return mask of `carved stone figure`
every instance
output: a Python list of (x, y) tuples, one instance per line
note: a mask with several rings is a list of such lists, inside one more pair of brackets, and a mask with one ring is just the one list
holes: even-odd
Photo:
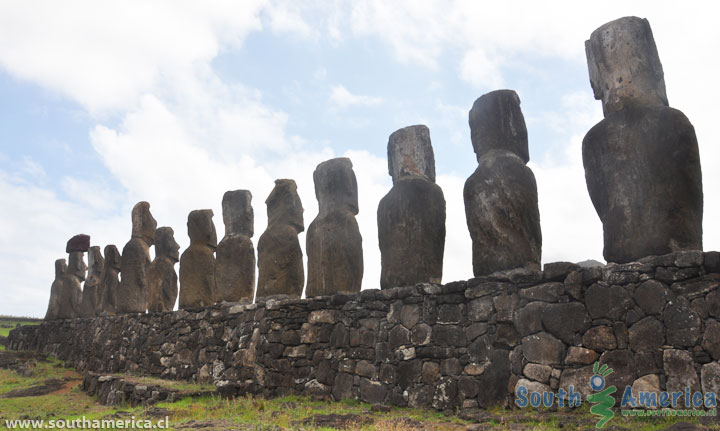
[(115, 245), (107, 245), (104, 250), (104, 263), (98, 295), (99, 299), (96, 311), (96, 315), (107, 314), (112, 315), (116, 313), (117, 307), (117, 294), (120, 282), (119, 277), (121, 266), (121, 255)]
[(476, 277), (499, 271), (522, 267), (540, 270), (542, 240), (536, 183), (532, 170), (525, 165), (529, 160), (527, 133), (518, 95), (513, 90), (499, 90), (485, 94), (475, 101), (469, 115), (472, 142), (479, 166), (466, 182), (464, 188), (464, 198), (467, 224), (472, 240), (473, 273)]
[(180, 259), (180, 290), (179, 307), (183, 309), (195, 309), (210, 306), (217, 302), (217, 296), (215, 276), (215, 260), (214, 251), (217, 246), (217, 239), (215, 227), (212, 218), (214, 214), (211, 209), (190, 211), (187, 224), (190, 241), (190, 246), (183, 253)]
[(174, 266), (179, 260), (179, 246), (174, 238), (174, 232), (172, 228), (168, 227), (161, 227), (156, 230), (155, 237), (155, 258), (152, 263), (150, 273), (150, 282), (149, 284), (150, 292), (148, 304), (148, 310), (152, 312), (165, 312), (173, 310), (178, 296), (178, 277), (176, 272)]
[(143, 201), (136, 204), (132, 211), (132, 239), (123, 247), (121, 262), (121, 279), (116, 298), (116, 313), (144, 313), (147, 309), (149, 293), (149, 277), (151, 262), (148, 248), (154, 244), (157, 223), (151, 214), (149, 203)]
[(83, 256), (84, 252), (88, 251), (90, 239), (88, 235), (77, 235), (68, 241), (65, 252), (69, 253), (67, 270), (62, 280), (59, 297), (57, 319), (77, 318), (80, 314), (80, 304), (82, 296), (81, 282), (85, 280), (86, 276), (87, 266), (84, 261)]
[(425, 125), (416, 125), (397, 130), (390, 135), (388, 145), (388, 161), (389, 173), (393, 180), (393, 186), (389, 193), (380, 201), (377, 212), (379, 245), (381, 253), (381, 275), (380, 284), (382, 289), (428, 282), (440, 283), (442, 278), (445, 236), (446, 205), (442, 190), (435, 182), (435, 165), (429, 130)]
[(88, 318), (96, 316), (96, 311), (99, 300), (99, 287), (101, 280), (104, 264), (104, 260), (99, 246), (94, 246), (89, 248), (88, 259), (88, 274), (83, 287), (82, 297), (80, 305), (80, 317)]
[(319, 296), (327, 296), (341, 292), (360, 292), (362, 283), (363, 268), (362, 239), (355, 216), (358, 212), (358, 194), (357, 181), (349, 158), (335, 158), (319, 164), (313, 174), (316, 195), (319, 205), (319, 213), (308, 228), (306, 240), (306, 249), (308, 256), (308, 275), (306, 297)]
[(268, 227), (258, 240), (258, 265), (259, 273), (256, 297), (263, 297), (281, 294), (299, 297), (302, 293), (304, 282), (303, 254), (297, 236), (304, 228), (302, 203), (297, 193), (297, 186), (294, 180), (288, 179), (279, 179), (275, 181), (275, 186), (266, 201), (268, 217)]
[(54, 320), (58, 318), (59, 312), (60, 294), (61, 296), (63, 290), (62, 283), (67, 272), (67, 268), (66, 258), (55, 260), (55, 278), (51, 286), (51, 291), (48, 308), (45, 316), (45, 320)]
[(594, 206), (603, 224), (604, 236), (604, 258), (610, 262), (629, 262), (648, 255), (660, 255), (682, 250), (702, 250), (702, 226), (703, 204), (702, 179), (697, 141), (693, 126), (683, 113), (668, 106), (663, 71), (648, 20), (632, 17), (626, 17), (608, 23), (595, 30), (585, 43), (591, 84), (596, 98), (602, 101), (605, 118), (589, 131), (583, 141), (583, 158), (587, 187)]
[(243, 300), (252, 301), (254, 292), (256, 259), (254, 247), (251, 239), (254, 233), (254, 215), (251, 203), (253, 194), (247, 190), (226, 191), (222, 199), (223, 219), (225, 227), (225, 235), (218, 245), (216, 252), (216, 279), (219, 301), (236, 302)]

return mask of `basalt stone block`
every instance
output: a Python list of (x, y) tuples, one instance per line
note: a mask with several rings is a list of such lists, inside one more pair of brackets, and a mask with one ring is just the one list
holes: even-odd
[(255, 276), (255, 268), (256, 264), (254, 246), (251, 239), (254, 233), (254, 212), (251, 204), (252, 198), (251, 192), (247, 190), (227, 191), (223, 197), (222, 205), (223, 209), (223, 219), (225, 226), (225, 235), (218, 245), (216, 251), (216, 281), (219, 301), (238, 302), (244, 299), (252, 300), (254, 292)]
[(655, 351), (659, 351), (665, 340), (664, 333), (664, 329), (661, 323), (654, 317), (648, 316), (631, 326), (628, 331), (630, 348), (636, 352)]
[(68, 267), (65, 259), (57, 259), (55, 262), (55, 278), (51, 286), (51, 292), (47, 311), (44, 320), (54, 320), (58, 318), (59, 312), (60, 296), (63, 291), (62, 283), (67, 271)]
[(691, 388), (692, 393), (700, 389), (700, 382), (694, 366), (692, 355), (688, 351), (672, 349), (663, 350), (663, 367), (667, 377), (666, 390), (670, 392), (680, 391), (684, 394), (687, 387)]
[(316, 196), (319, 206), (319, 213), (307, 229), (306, 248), (308, 255), (308, 277), (305, 297), (328, 296), (343, 292), (360, 292), (362, 283), (363, 267), (362, 238), (355, 217), (359, 212), (357, 181), (349, 158), (335, 158), (319, 164), (313, 174)]
[(132, 239), (123, 247), (121, 262), (121, 281), (118, 289), (116, 309), (116, 313), (143, 313), (147, 310), (149, 290), (149, 278), (151, 263), (149, 252), (149, 247), (154, 244), (157, 223), (151, 214), (149, 203), (142, 201), (135, 205), (132, 211)]
[(667, 342), (671, 345), (681, 347), (690, 347), (695, 345), (701, 334), (701, 328), (702, 322), (696, 312), (692, 310), (689, 306), (680, 301), (676, 301), (671, 303), (667, 306), (663, 315), (664, 323), (667, 329)]
[(89, 248), (88, 259), (88, 271), (83, 288), (82, 296), (80, 306), (79, 317), (83, 317), (87, 318), (95, 316), (97, 307), (100, 299), (99, 295), (102, 272), (104, 265), (104, 260), (99, 246), (94, 246)]
[(67, 271), (63, 277), (59, 297), (57, 319), (77, 318), (80, 314), (80, 304), (82, 296), (81, 282), (85, 280), (87, 268), (83, 258), (83, 252), (79, 251), (73, 251), (69, 253)]
[(720, 323), (711, 319), (706, 322), (706, 327), (703, 334), (702, 347), (705, 351), (709, 353), (713, 360), (720, 360)]
[(590, 317), (585, 308), (581, 303), (573, 302), (572, 303), (554, 304), (547, 304), (542, 311), (542, 322), (547, 331), (553, 335), (560, 338), (567, 344), (575, 344), (575, 338), (579, 338), (579, 334), (589, 327), (591, 321)]
[(79, 234), (74, 236), (67, 242), (66, 247), (66, 253), (79, 252), (87, 252), (90, 247), (90, 236), (85, 234)]
[(154, 312), (159, 312), (172, 311), (175, 305), (178, 295), (178, 277), (174, 266), (179, 260), (179, 246), (174, 238), (174, 232), (172, 228), (168, 227), (161, 227), (157, 229), (155, 236), (155, 252), (156, 256), (151, 265), (150, 280), (149, 288), (150, 292), (148, 310)]
[(120, 282), (119, 277), (121, 266), (121, 255), (115, 245), (107, 245), (104, 250), (104, 262), (101, 280), (98, 293), (99, 299), (96, 314), (101, 315), (102, 313), (115, 314), (117, 309), (117, 296)]
[(266, 201), (268, 216), (268, 227), (259, 239), (257, 248), (258, 254), (258, 268), (259, 272), (256, 298), (281, 294), (299, 297), (302, 293), (304, 282), (303, 254), (298, 239), (298, 234), (304, 230), (302, 203), (297, 193), (297, 186), (294, 180), (288, 179), (280, 179), (275, 181), (275, 186)]
[(472, 238), (473, 270), (475, 276), (487, 275), (497, 271), (507, 270), (521, 267), (534, 270), (540, 270), (542, 238), (541, 233), (536, 184), (533, 172), (525, 165), (529, 159), (527, 145), (527, 133), (518, 95), (513, 90), (499, 90), (484, 95), (475, 101), (469, 117), (473, 146), (477, 155), (479, 166), (466, 182), (464, 188), (464, 197), (467, 225)]
[(215, 260), (214, 251), (217, 246), (217, 237), (215, 227), (212, 220), (213, 211), (209, 209), (191, 211), (188, 216), (187, 228), (190, 239), (190, 246), (185, 250), (180, 258), (179, 282), (180, 280), (179, 307), (183, 309), (201, 308), (211, 306), (217, 302), (217, 294), (215, 276)]
[(420, 283), (441, 283), (444, 253), (446, 206), (443, 192), (435, 182), (434, 156), (428, 128), (422, 124), (397, 130), (390, 136), (388, 144), (388, 160), (389, 172), (393, 179), (393, 187), (387, 195), (381, 199), (377, 212), (379, 245), (381, 253), (381, 288), (385, 289), (394, 287), (414, 285)]
[(583, 141), (583, 159), (588, 190), (594, 206), (603, 224), (604, 236), (604, 257), (609, 262), (626, 263), (651, 255), (660, 255), (683, 250), (702, 250), (702, 213), (703, 203), (702, 180), (697, 140), (693, 126), (682, 112), (668, 107), (662, 69), (648, 21), (633, 17), (626, 17), (606, 24), (594, 32), (585, 44), (591, 81), (596, 99), (602, 100), (605, 118), (588, 132)]
[(522, 339), (522, 347), (525, 358), (530, 362), (547, 365), (560, 364), (565, 356), (565, 346), (561, 341), (546, 332), (541, 332), (536, 334), (527, 336)]

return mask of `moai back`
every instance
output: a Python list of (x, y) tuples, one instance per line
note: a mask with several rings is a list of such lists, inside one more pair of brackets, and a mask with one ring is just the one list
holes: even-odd
[(94, 246), (89, 248), (88, 257), (88, 272), (87, 277), (83, 286), (82, 299), (80, 305), (80, 317), (89, 318), (96, 316), (96, 310), (99, 300), (99, 287), (101, 280), (104, 263), (104, 259), (99, 246)]
[(51, 286), (51, 291), (48, 308), (44, 320), (54, 320), (58, 318), (59, 312), (60, 294), (61, 296), (63, 290), (62, 283), (68, 268), (66, 261), (66, 259), (57, 259), (55, 262), (55, 278)]
[(254, 292), (256, 260), (254, 246), (251, 239), (254, 233), (254, 214), (252, 206), (252, 193), (247, 190), (227, 191), (223, 197), (222, 205), (225, 230), (225, 235), (218, 245), (216, 252), (216, 283), (220, 301), (237, 302), (244, 300), (252, 302)]
[(428, 282), (440, 284), (442, 277), (445, 237), (446, 204), (442, 190), (435, 182), (435, 161), (428, 128), (423, 125), (416, 125), (397, 130), (390, 135), (388, 145), (388, 169), (393, 181), (393, 188), (380, 201), (377, 214), (379, 248), (381, 252), (381, 276), (380, 283), (382, 289)]
[(150, 213), (150, 205), (143, 201), (135, 205), (132, 211), (132, 238), (123, 248), (121, 260), (121, 279), (116, 298), (116, 313), (143, 313), (147, 310), (149, 290), (149, 279), (151, 262), (148, 248), (153, 245), (157, 223)]
[(180, 270), (179, 274), (180, 284), (179, 307), (183, 309), (196, 309), (211, 306), (217, 302), (217, 294), (215, 276), (215, 267), (216, 263), (214, 253), (217, 243), (217, 237), (215, 227), (212, 220), (213, 211), (209, 209), (190, 211), (187, 224), (190, 241), (190, 246), (183, 253), (180, 259)]
[(61, 288), (58, 304), (58, 319), (64, 319), (80, 317), (80, 304), (82, 300), (82, 290), (81, 283), (85, 280), (86, 276), (87, 266), (84, 261), (84, 253), (89, 250), (90, 238), (88, 235), (79, 234), (70, 239), (65, 247), (68, 254), (68, 265), (67, 270), (62, 279)]
[(604, 257), (609, 262), (625, 263), (650, 255), (660, 255), (682, 250), (702, 249), (702, 223), (703, 205), (702, 176), (697, 142), (693, 126), (682, 112), (668, 107), (663, 71), (648, 20), (635, 17), (625, 17), (606, 24), (595, 30), (585, 44), (591, 84), (596, 98), (602, 101), (605, 118), (588, 132), (583, 141), (583, 158), (587, 187), (594, 206), (603, 224), (604, 238)]
[(121, 256), (116, 246), (111, 244), (106, 246), (104, 250), (104, 264), (98, 293), (99, 299), (96, 311), (96, 315), (107, 314), (112, 315), (116, 313), (117, 309), (117, 296), (120, 282), (119, 277), (121, 266)]
[(174, 266), (179, 260), (179, 246), (174, 238), (174, 232), (172, 228), (168, 227), (161, 227), (156, 230), (155, 239), (155, 258), (152, 263), (150, 273), (148, 310), (152, 312), (163, 312), (172, 311), (177, 300), (178, 294), (178, 277)]

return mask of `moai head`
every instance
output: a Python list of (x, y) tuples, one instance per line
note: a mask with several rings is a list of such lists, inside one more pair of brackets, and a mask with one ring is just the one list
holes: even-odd
[(225, 236), (238, 235), (243, 235), (251, 238), (254, 233), (254, 212), (251, 204), (252, 198), (251, 192), (247, 190), (236, 190), (232, 191), (228, 191), (224, 194), (222, 202), (223, 220), (225, 227)]
[(150, 204), (144, 201), (140, 201), (132, 208), (132, 237), (141, 239), (149, 245), (153, 245), (157, 223), (150, 212)]
[(108, 267), (119, 271), (121, 264), (121, 256), (116, 246), (111, 244), (112, 245), (107, 245), (104, 249), (105, 262)]
[(602, 101), (604, 116), (620, 110), (629, 103), (636, 103), (644, 105), (668, 106), (663, 70), (661, 65), (651, 29), (648, 20), (635, 17), (624, 17), (608, 23), (595, 30), (585, 45), (591, 84), (596, 99)]
[(161, 227), (156, 230), (155, 237), (155, 249), (156, 257), (164, 257), (168, 258), (174, 262), (179, 262), (179, 249), (180, 247), (174, 238), (174, 230), (170, 227)]
[(62, 277), (66, 274), (68, 267), (67, 262), (66, 264), (66, 259), (62, 258), (64, 259), (57, 259), (55, 262), (55, 278), (58, 279)]
[(89, 248), (88, 259), (88, 266), (89, 268), (88, 277), (94, 274), (100, 275), (102, 273), (102, 269), (104, 265), (104, 259), (101, 253), (99, 246), (94, 246)]
[(478, 160), (485, 154), (492, 150), (505, 150), (513, 153), (522, 159), (526, 164), (529, 160), (528, 137), (524, 117), (520, 108), (520, 98), (514, 90), (498, 90), (483, 95), (475, 101), (469, 115), (469, 123), (471, 131), (471, 141)]
[(388, 160), (389, 174), (393, 179), (393, 183), (405, 177), (413, 176), (418, 177), (423, 177), (435, 183), (435, 166), (434, 155), (431, 143), (429, 129), (424, 125), (416, 125), (403, 128), (396, 131), (390, 135), (388, 145)]
[(268, 219), (268, 227), (276, 225), (289, 225), (295, 228), (298, 233), (304, 231), (303, 210), (302, 204), (297, 192), (297, 186), (294, 180), (288, 179), (279, 179), (275, 181), (275, 186), (266, 200)]
[(324, 215), (334, 210), (344, 209), (354, 214), (358, 214), (358, 192), (357, 181), (352, 166), (352, 162), (347, 158), (336, 158), (320, 163), (317, 167), (313, 174), (316, 197), (319, 203), (319, 210), (320, 214)]
[(66, 253), (77, 252), (87, 252), (90, 247), (90, 236), (85, 234), (79, 234), (74, 236), (67, 242), (66, 247)]
[(194, 210), (189, 213), (187, 225), (188, 229), (188, 234), (191, 241), (191, 245), (206, 245), (214, 250), (217, 246), (217, 237), (215, 227), (212, 218), (214, 214), (212, 210), (208, 209), (202, 210)]

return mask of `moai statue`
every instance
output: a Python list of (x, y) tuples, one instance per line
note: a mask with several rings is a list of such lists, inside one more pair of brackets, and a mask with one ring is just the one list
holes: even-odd
[(148, 310), (152, 312), (165, 312), (173, 310), (178, 296), (178, 277), (176, 272), (174, 266), (179, 260), (179, 246), (174, 238), (174, 232), (172, 228), (168, 227), (161, 227), (156, 230), (155, 237), (155, 258), (152, 263), (150, 271)]
[(51, 286), (51, 291), (48, 308), (45, 316), (45, 320), (54, 320), (58, 318), (59, 310), (60, 296), (63, 290), (62, 284), (68, 268), (65, 258), (55, 260), (55, 278)]
[(604, 257), (608, 262), (627, 263), (649, 255), (660, 255), (681, 250), (701, 250), (703, 205), (702, 177), (697, 141), (693, 126), (681, 111), (669, 107), (665, 90), (664, 75), (648, 20), (635, 17), (626, 17), (608, 23), (595, 30), (585, 43), (590, 79), (595, 98), (602, 101), (604, 118), (586, 134), (582, 149), (587, 187), (594, 206), (603, 224), (604, 236)]
[(223, 220), (225, 227), (225, 235), (218, 245), (216, 251), (216, 281), (219, 301), (236, 302), (243, 300), (252, 301), (254, 292), (256, 259), (254, 247), (251, 239), (254, 233), (254, 213), (251, 205), (252, 195), (249, 190), (237, 190), (225, 192), (222, 202)]
[(62, 319), (75, 318), (80, 316), (80, 303), (82, 299), (82, 292), (81, 283), (85, 280), (86, 276), (87, 266), (84, 261), (83, 256), (84, 252), (88, 251), (90, 242), (90, 236), (81, 234), (75, 236), (69, 240), (66, 246), (66, 252), (69, 254), (67, 271), (63, 277), (59, 297), (57, 318)]
[(132, 211), (132, 238), (123, 248), (121, 260), (121, 279), (116, 297), (116, 313), (144, 313), (147, 309), (149, 293), (149, 276), (151, 264), (149, 249), (154, 243), (157, 223), (151, 214), (149, 203), (142, 201), (135, 205)]
[(360, 292), (362, 283), (363, 268), (362, 239), (355, 216), (358, 212), (358, 192), (357, 181), (349, 158), (335, 158), (319, 164), (313, 174), (316, 195), (319, 205), (319, 214), (309, 226), (306, 239), (306, 249), (308, 256), (308, 275), (306, 297), (319, 296), (326, 296), (341, 292)]
[(217, 239), (215, 227), (212, 218), (214, 214), (211, 209), (195, 210), (189, 213), (187, 225), (190, 239), (190, 245), (183, 253), (180, 259), (180, 266), (179, 275), (180, 283), (179, 308), (184, 309), (194, 309), (211, 306), (217, 302), (217, 295), (215, 275), (216, 264), (214, 252), (217, 246)]
[(297, 186), (294, 180), (288, 179), (277, 179), (274, 188), (266, 200), (268, 219), (268, 227), (258, 240), (258, 268), (259, 272), (256, 298), (282, 294), (300, 298), (302, 293), (304, 282), (303, 254), (297, 236), (304, 228), (302, 203), (297, 193)]
[(104, 264), (104, 260), (99, 246), (93, 246), (89, 248), (88, 259), (88, 274), (83, 287), (82, 298), (80, 305), (80, 317), (89, 318), (93, 317), (97, 315), (96, 311), (100, 297), (99, 296), (99, 287), (101, 280)]
[(117, 312), (117, 294), (120, 282), (119, 277), (121, 266), (121, 255), (115, 245), (107, 245), (104, 250), (104, 262), (98, 295), (99, 300), (96, 309), (96, 315), (106, 314), (113, 315)]
[(532, 171), (526, 165), (529, 160), (527, 131), (518, 96), (513, 90), (499, 90), (485, 94), (475, 101), (469, 115), (472, 142), (479, 166), (466, 182), (464, 188), (464, 199), (467, 225), (472, 239), (473, 272), (476, 277), (499, 271), (517, 268), (540, 269), (542, 241), (536, 181)]
[(423, 125), (416, 125), (397, 130), (390, 135), (388, 145), (388, 163), (389, 173), (393, 180), (393, 187), (380, 201), (377, 212), (379, 246), (381, 253), (381, 275), (380, 284), (382, 289), (428, 282), (440, 283), (442, 278), (445, 236), (446, 205), (443, 192), (435, 182), (435, 161), (428, 128)]

